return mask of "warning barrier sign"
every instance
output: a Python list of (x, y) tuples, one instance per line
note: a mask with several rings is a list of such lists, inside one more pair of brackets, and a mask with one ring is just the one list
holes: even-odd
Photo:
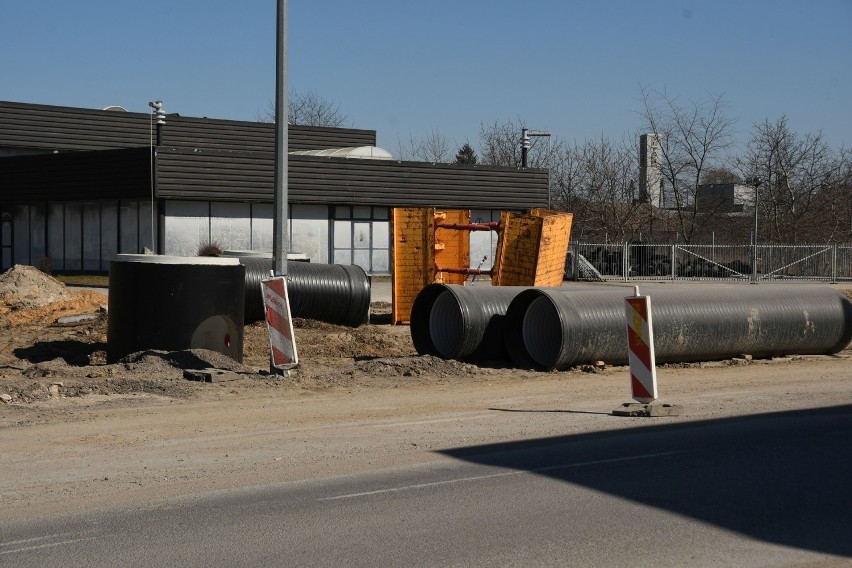
[(651, 300), (649, 296), (639, 296), (637, 286), (635, 296), (626, 298), (626, 310), (628, 345), (628, 354), (632, 393), (634, 400), (647, 404), (657, 399), (657, 387), (651, 311)]
[(271, 367), (284, 370), (292, 368), (298, 365), (298, 359), (285, 277), (274, 277), (260, 282), (262, 292), (271, 351)]

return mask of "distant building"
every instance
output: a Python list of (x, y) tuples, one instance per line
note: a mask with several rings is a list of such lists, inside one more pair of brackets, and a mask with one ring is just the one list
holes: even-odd
[(748, 185), (732, 183), (717, 183), (699, 186), (696, 195), (698, 212), (707, 214), (716, 213), (729, 215), (753, 213), (755, 188)]
[[(105, 271), (118, 253), (138, 253), (144, 246), (162, 254), (195, 255), (201, 246), (214, 242), (224, 249), (273, 251), (274, 152), (274, 124), (167, 115), (159, 137), (152, 114), (88, 109), (0, 101), (0, 270), (15, 264), (41, 265), (47, 262), (56, 272)], [(293, 126), (288, 127), (289, 240), (292, 252), (304, 253), (312, 262), (359, 265), (372, 275), (390, 273), (390, 210), (394, 207), (433, 207), (471, 210), (474, 221), (499, 221), (499, 211), (547, 207), (548, 173), (544, 170), (400, 161), (376, 146), (376, 132), (371, 130)], [(471, 235), (471, 262), (480, 268), (490, 268), (497, 236), (480, 231)]]
[(639, 202), (646, 203), (658, 208), (664, 206), (662, 187), (662, 173), (661, 169), (662, 157), (662, 148), (658, 137), (653, 134), (642, 134), (640, 138), (639, 165)]

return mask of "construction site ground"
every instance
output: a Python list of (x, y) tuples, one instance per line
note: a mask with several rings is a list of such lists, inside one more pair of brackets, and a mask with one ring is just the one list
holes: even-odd
[[(759, 360), (738, 359), (662, 366), (657, 370), (661, 401), (684, 407), (680, 417), (632, 418), (612, 416), (611, 411), (631, 399), (626, 367), (588, 366), (561, 372), (523, 371), (498, 362), (481, 366), (416, 355), (407, 326), (390, 326), (390, 303), (378, 300), (372, 304), (371, 323), (354, 329), (308, 320), (294, 322), (300, 365), (286, 378), (268, 373), (269, 345), (263, 322), (245, 326), (243, 363), (207, 350), (138, 353), (107, 365), (107, 297), (102, 290), (72, 290), (36, 270), (21, 270), (0, 280), (0, 429), (3, 469), (0, 492), (6, 518), (20, 518), (102, 506), (116, 506), (214, 490), (245, 487), (448, 459), (436, 450), (475, 444), (529, 439), (606, 429), (638, 427), (673, 422), (852, 404), (852, 348), (834, 355), (788, 356)], [(222, 382), (187, 381), (184, 370), (207, 368), (230, 370)], [(852, 299), (852, 284), (834, 286)], [(74, 314), (92, 314), (90, 319), (58, 319)]]

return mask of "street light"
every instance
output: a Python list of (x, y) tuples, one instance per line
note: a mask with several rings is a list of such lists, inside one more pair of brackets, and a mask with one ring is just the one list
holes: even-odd
[[(531, 146), (530, 137), (550, 137), (551, 135), (550, 131), (538, 130), (533, 130), (522, 127), (521, 151), (522, 162), (521, 167), (525, 170), (528, 166), (528, 152)], [(551, 206), (551, 195), (549, 182), (548, 181), (547, 204), (549, 210)]]
[(522, 138), (521, 142), (522, 154), (522, 168), (525, 169), (528, 167), (528, 152), (531, 145), (530, 137), (550, 137), (551, 135), (550, 131), (538, 130), (533, 130), (525, 128), (522, 128)]
[(155, 195), (156, 181), (154, 160), (158, 153), (160, 147), (163, 143), (163, 128), (166, 124), (166, 115), (162, 100), (154, 100), (147, 103), (152, 110), (151, 119), (156, 126), (156, 145), (157, 149), (151, 148), (150, 163), (151, 204), (151, 247), (155, 252), (157, 249), (157, 234), (155, 220)]
[(746, 183), (754, 188), (754, 226), (752, 252), (752, 284), (757, 283), (757, 246), (758, 224), (758, 189), (763, 180), (759, 177), (751, 177), (746, 179)]

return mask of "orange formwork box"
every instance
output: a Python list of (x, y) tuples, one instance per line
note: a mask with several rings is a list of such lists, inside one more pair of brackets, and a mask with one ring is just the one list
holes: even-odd
[(465, 275), (438, 271), (437, 267), (468, 267), (470, 262), (469, 240), (467, 232), (452, 229), (438, 228), (437, 224), (470, 224), (470, 210), (438, 210), (434, 208), (394, 208), (392, 212), (392, 260), (393, 264), (392, 293), (392, 318), (394, 324), (406, 323), (410, 321), (411, 308), (418, 293), (429, 284), (436, 282), (452, 284), (464, 284)]
[[(470, 224), (470, 210), (438, 210), (434, 208), (394, 208), (392, 214), (392, 319), (394, 324), (410, 323), (411, 312), (416, 296), (431, 283), (464, 284), (468, 274), (489, 274), (493, 285), (546, 286), (561, 286), (573, 215), (542, 209), (532, 209), (529, 214), (502, 212), (500, 224), (484, 223)], [(498, 230), (497, 252), (492, 270), (484, 271), (470, 268), (470, 248), (469, 231)]]
[(563, 278), (573, 216), (569, 213), (533, 208), (528, 215), (502, 211), (498, 236), (497, 251), (491, 273), (491, 281), (493, 285), (506, 286), (561, 286)]

